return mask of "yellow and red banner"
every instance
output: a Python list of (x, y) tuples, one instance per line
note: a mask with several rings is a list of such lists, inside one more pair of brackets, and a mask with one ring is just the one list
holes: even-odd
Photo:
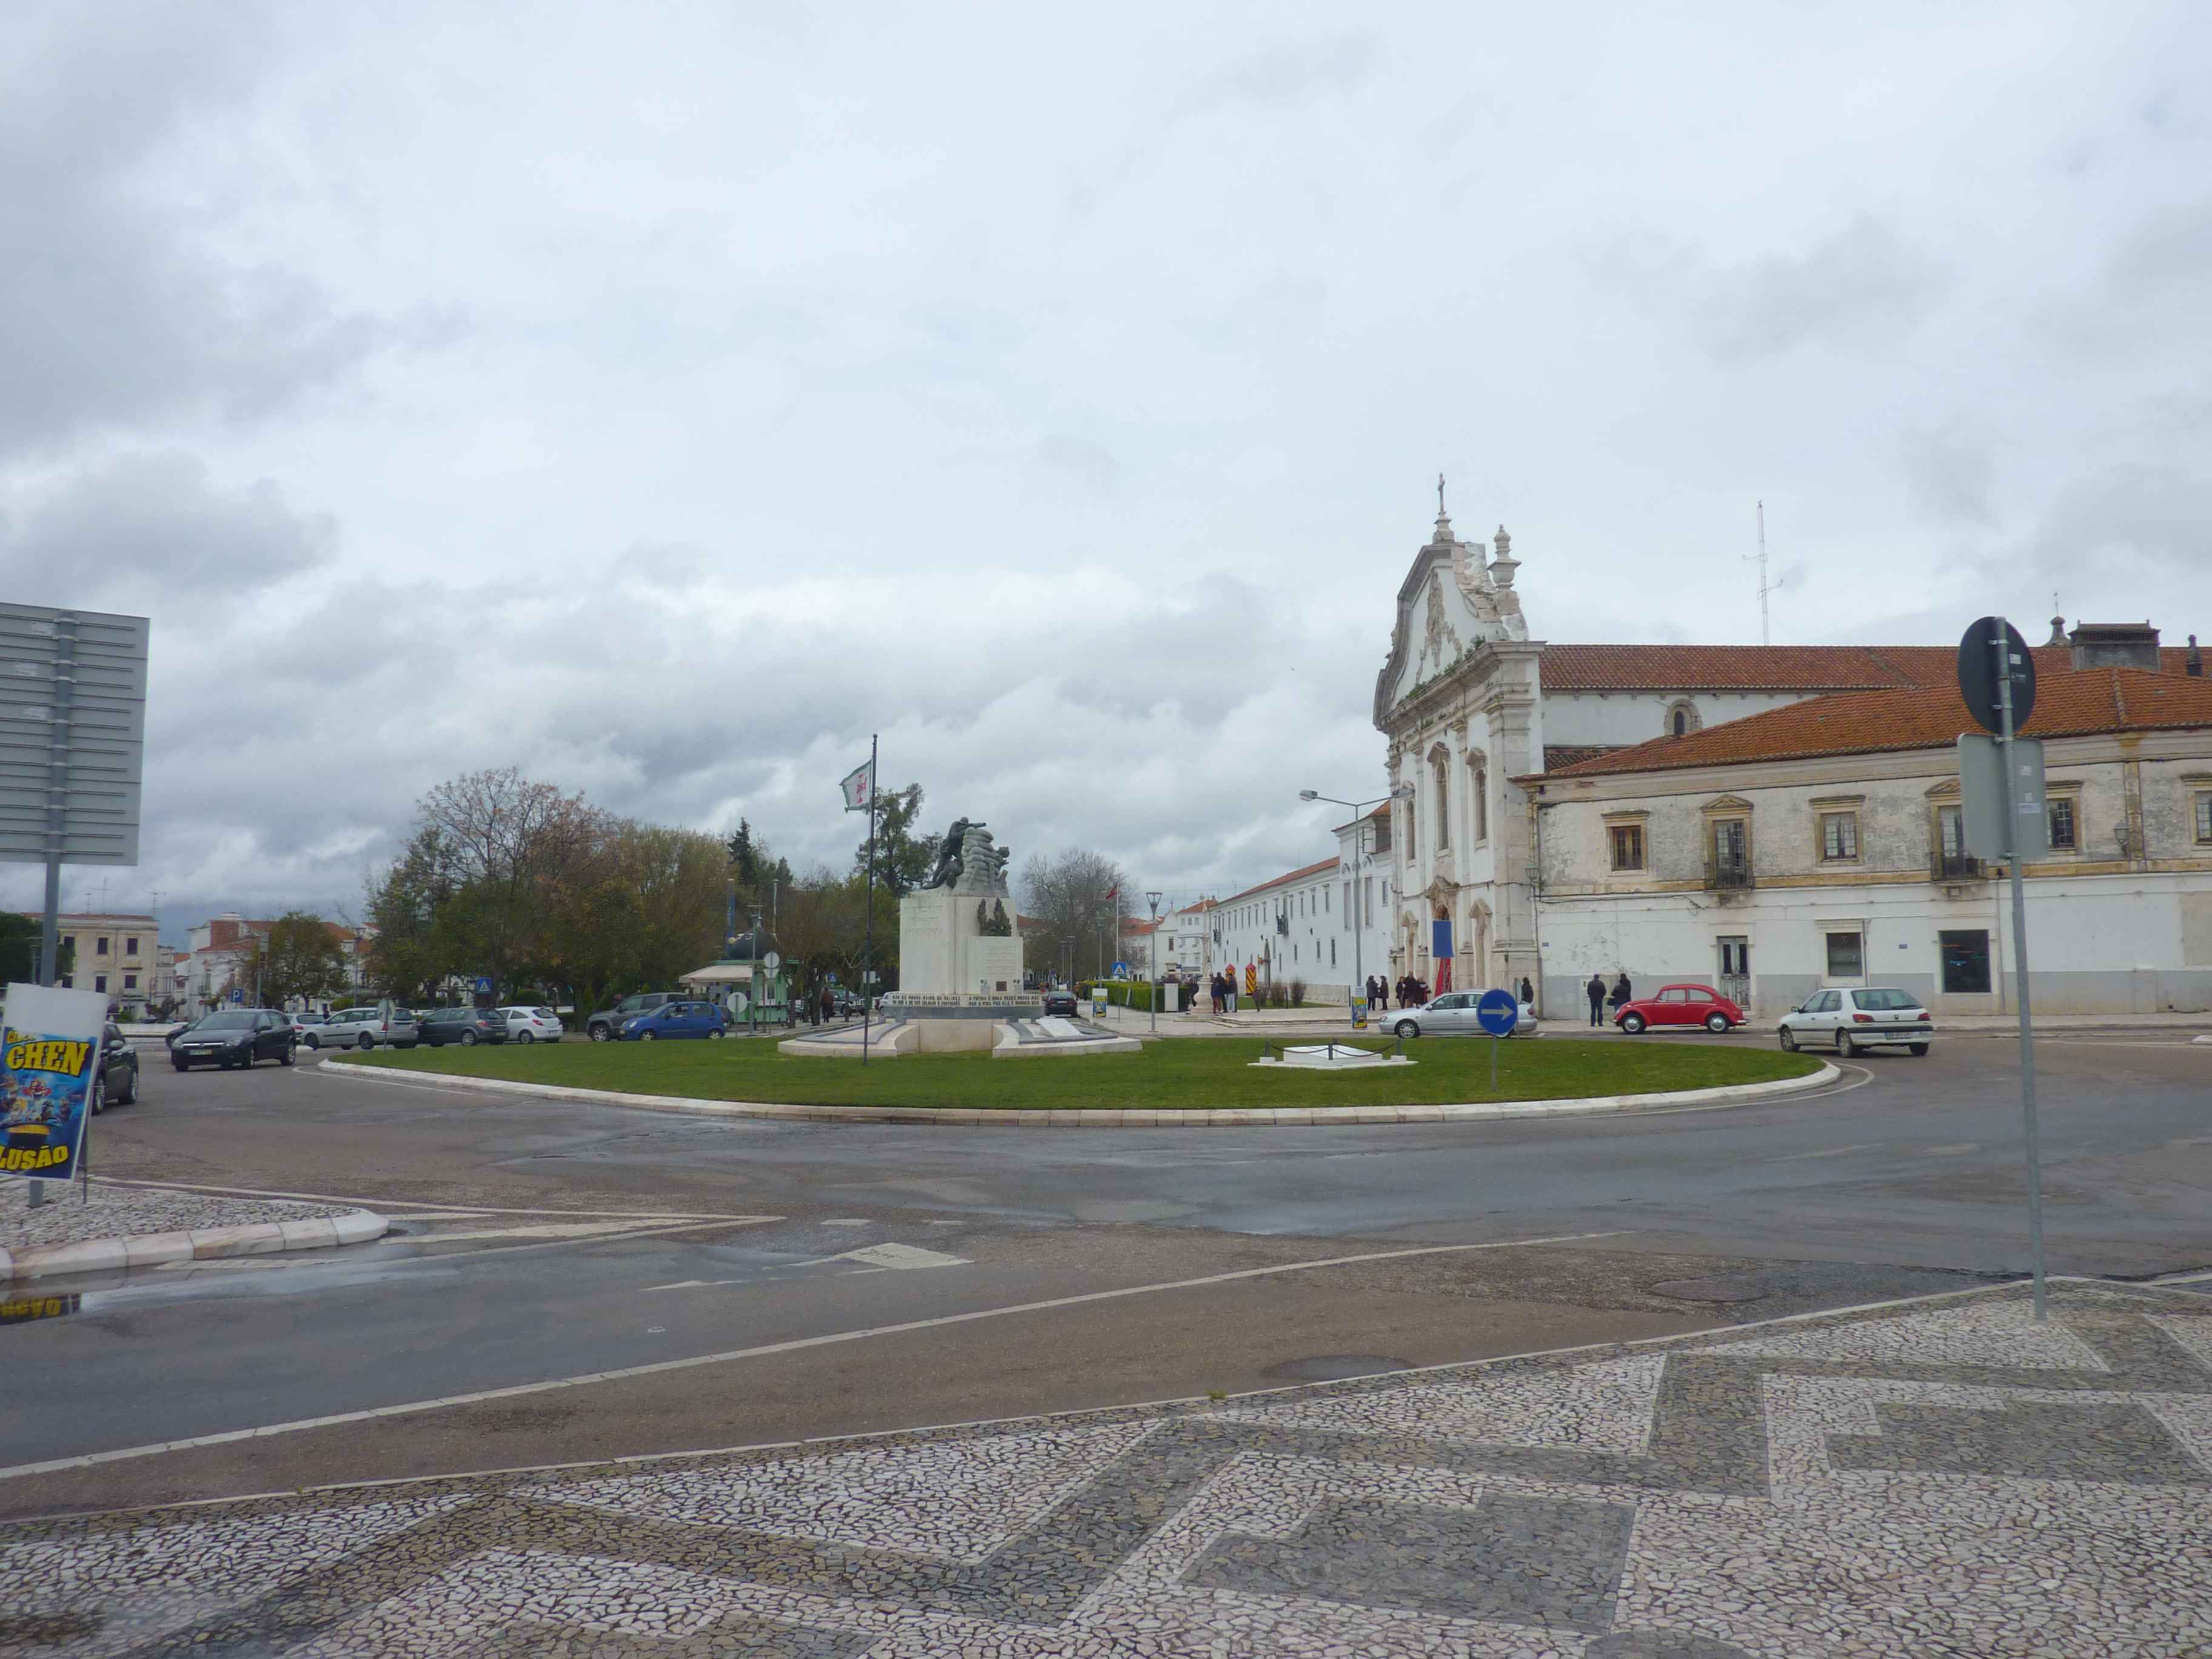
[(66, 1182), (76, 1173), (81, 1160), (92, 1088), (101, 1060), (106, 999), (100, 993), (11, 983), (6, 989), (4, 1020), (0, 1020), (0, 1174)]

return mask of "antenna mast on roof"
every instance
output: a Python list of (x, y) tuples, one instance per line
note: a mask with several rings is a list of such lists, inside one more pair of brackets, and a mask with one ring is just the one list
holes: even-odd
[(1764, 524), (1763, 500), (1757, 503), (1758, 551), (1754, 556), (1744, 556), (1746, 562), (1756, 562), (1759, 567), (1759, 593), (1760, 606), (1762, 646), (1771, 644), (1769, 596), (1783, 584), (1779, 581), (1769, 582), (1768, 578), (1768, 556)]

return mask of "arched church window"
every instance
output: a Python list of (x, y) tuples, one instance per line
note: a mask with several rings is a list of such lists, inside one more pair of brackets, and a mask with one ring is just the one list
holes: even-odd
[(1432, 757), (1435, 791), (1435, 807), (1436, 845), (1439, 852), (1449, 847), (1449, 764), (1448, 756), (1440, 750)]

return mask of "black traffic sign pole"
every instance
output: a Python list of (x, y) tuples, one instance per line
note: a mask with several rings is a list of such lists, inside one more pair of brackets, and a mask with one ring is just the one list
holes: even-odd
[(2014, 943), (2014, 967), (2020, 1039), (2022, 1107), (2034, 1319), (2040, 1322), (2047, 1318), (2045, 1250), (2041, 1212), (2039, 1148), (2015, 756), (2016, 726), (2025, 723), (2034, 706), (2035, 687), (2033, 659), (2021, 637), (2001, 617), (1984, 617), (1971, 627), (1960, 646), (1959, 670), (1962, 692), (1976, 720), (2000, 738), (2004, 779), (2003, 819)]

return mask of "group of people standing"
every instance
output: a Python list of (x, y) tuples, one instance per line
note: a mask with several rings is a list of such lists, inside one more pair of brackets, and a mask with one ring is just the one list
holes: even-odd
[(1379, 976), (1369, 976), (1364, 986), (1366, 1006), (1371, 1012), (1389, 1009), (1393, 996), (1401, 1009), (1424, 1005), (1429, 999), (1431, 993), (1427, 983), (1408, 974), (1393, 983)]
[(1609, 1006), (1616, 1012), (1632, 999), (1630, 978), (1623, 970), (1609, 992), (1601, 974), (1594, 972), (1585, 987), (1589, 1009), (1589, 1025), (1599, 1028), (1603, 1023), (1603, 1010)]
[(1231, 1011), (1231, 1006), (1237, 993), (1234, 973), (1214, 972), (1209, 981), (1209, 992), (1213, 1012), (1218, 1018)]

